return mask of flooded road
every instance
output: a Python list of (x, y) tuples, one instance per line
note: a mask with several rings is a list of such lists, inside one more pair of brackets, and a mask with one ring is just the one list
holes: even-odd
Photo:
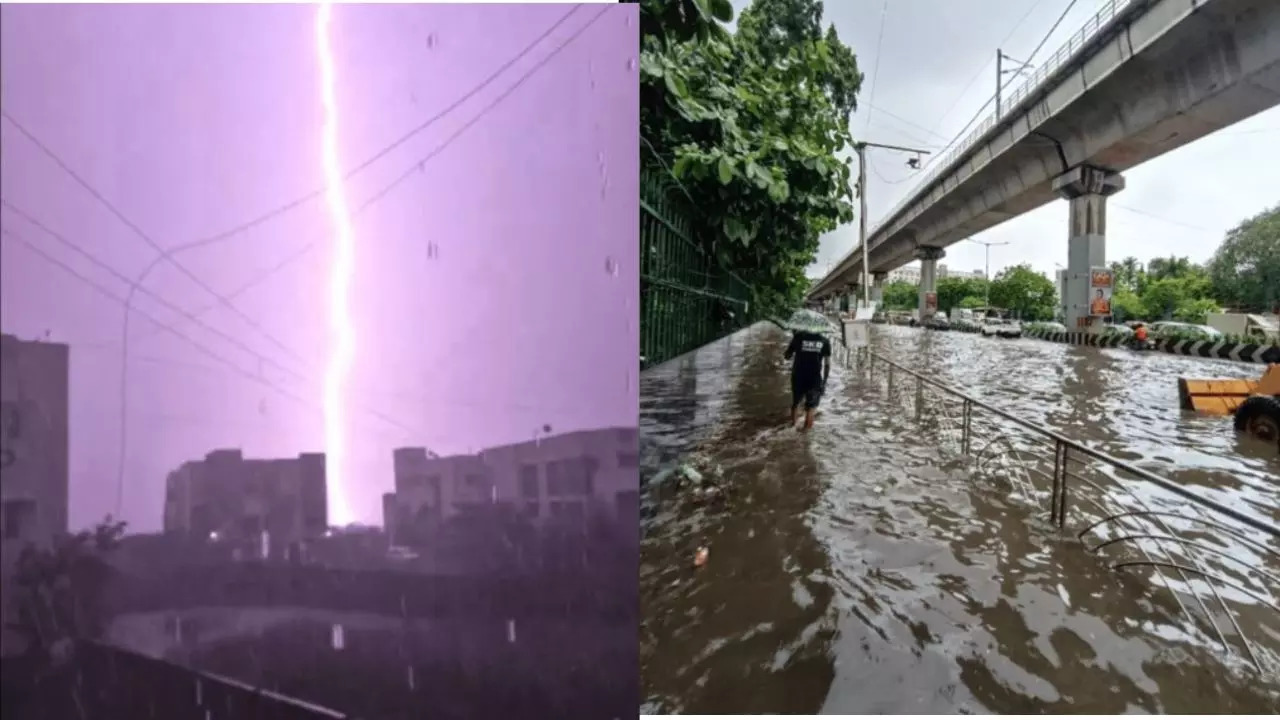
[[(643, 713), (1273, 712), (1280, 708), (1274, 672), (1262, 672), (1188, 628), (1171, 593), (1156, 593), (1146, 578), (1117, 572), (1000, 483), (976, 482), (973, 468), (944, 450), (928, 431), (903, 419), (903, 404), (851, 369), (836, 368), (814, 432), (806, 436), (785, 427), (788, 398), (781, 331), (762, 324), (645, 373), (641, 390), (642, 465), (647, 479), (665, 478), (672, 463), (687, 462), (725, 489), (723, 502), (707, 502), (663, 479), (649, 486), (641, 568)], [(1280, 495), (1275, 449), (1240, 445), (1227, 422), (1186, 419), (1176, 410), (1176, 375), (1256, 376), (1257, 368), (1154, 354), (1132, 357), (1112, 351), (877, 326), (872, 345), (908, 368), (929, 368), (942, 380), (1028, 420), (1040, 422), (1263, 518), (1274, 518)], [(1264, 620), (1247, 628), (1255, 652), (1271, 671), (1280, 635), (1270, 609), (1261, 609)], [(705, 567), (692, 567), (698, 547), (710, 549)]]

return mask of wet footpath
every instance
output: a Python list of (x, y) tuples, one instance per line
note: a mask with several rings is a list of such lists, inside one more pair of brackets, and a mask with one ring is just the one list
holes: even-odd
[[(837, 363), (814, 430), (806, 435), (788, 427), (787, 335), (770, 324), (760, 324), (644, 373), (641, 388), (642, 469), (645, 513), (641, 568), (643, 713), (1272, 713), (1280, 711), (1280, 623), (1264, 602), (1251, 644), (1265, 669), (1228, 654), (1194, 630), (1150, 581), (1118, 572), (1049, 525), (1046, 516), (1012, 497), (1006, 485), (976, 480), (969, 465), (944, 450), (925, 426), (904, 421), (902, 407), (854, 368)], [(1243, 373), (1240, 368), (1122, 366), (1132, 360), (1091, 349), (960, 335), (938, 339), (916, 329), (875, 327), (872, 348), (1031, 419), (1070, 433), (1118, 455), (1183, 469), (1183, 480), (1266, 516), (1276, 513), (1280, 463), (1273, 457), (1243, 453), (1210, 424), (1188, 426), (1155, 405), (1134, 405), (1130, 397), (1147, 381), (1162, 404), (1172, 371)], [(1098, 413), (1112, 419), (1098, 430)]]

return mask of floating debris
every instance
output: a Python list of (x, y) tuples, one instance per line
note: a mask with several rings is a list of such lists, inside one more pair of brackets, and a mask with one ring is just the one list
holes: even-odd
[(698, 548), (694, 558), (694, 567), (699, 568), (705, 566), (709, 557), (709, 550), (706, 546)]

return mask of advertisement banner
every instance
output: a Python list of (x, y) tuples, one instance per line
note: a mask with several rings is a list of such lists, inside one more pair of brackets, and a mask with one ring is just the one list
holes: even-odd
[(925, 295), (925, 312), (931, 314), (937, 311), (938, 305), (936, 292), (927, 292)]
[(1090, 269), (1089, 303), (1090, 310), (1089, 315), (1093, 317), (1103, 317), (1111, 315), (1111, 301), (1113, 289), (1113, 275), (1110, 269), (1102, 267), (1096, 267)]

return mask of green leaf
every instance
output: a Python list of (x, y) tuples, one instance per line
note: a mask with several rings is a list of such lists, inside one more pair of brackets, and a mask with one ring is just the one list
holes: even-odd
[(722, 185), (727, 185), (734, 179), (734, 169), (732, 161), (727, 156), (721, 156), (718, 165), (718, 177)]
[(642, 74), (655, 78), (664, 76), (665, 69), (660, 56), (647, 52), (642, 52), (640, 59), (640, 66)]
[(668, 91), (677, 98), (682, 100), (688, 97), (688, 88), (683, 78), (676, 74), (668, 72), (664, 74), (665, 83)]
[(733, 20), (733, 8), (729, 0), (710, 0), (710, 7), (712, 16), (718, 21), (727, 23)]

